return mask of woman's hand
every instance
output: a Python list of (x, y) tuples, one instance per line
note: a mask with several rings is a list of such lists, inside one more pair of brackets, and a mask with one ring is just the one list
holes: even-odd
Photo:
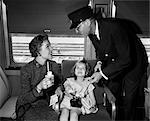
[(53, 85), (53, 81), (48, 78), (44, 78), (37, 86), (38, 91), (39, 90), (46, 89), (52, 86)]

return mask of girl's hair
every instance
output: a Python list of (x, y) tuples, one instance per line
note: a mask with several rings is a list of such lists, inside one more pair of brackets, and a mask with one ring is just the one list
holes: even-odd
[(75, 70), (78, 63), (82, 63), (85, 64), (86, 72), (85, 77), (87, 77), (91, 74), (90, 71), (91, 68), (88, 62), (84, 59), (83, 60), (77, 61), (73, 67), (71, 71), (71, 74), (74, 78), (75, 76), (75, 80), (77, 78), (75, 74)]
[(37, 57), (41, 46), (42, 46), (43, 41), (48, 40), (48, 35), (46, 34), (41, 34), (43, 35), (38, 35), (32, 39), (30, 43), (29, 44), (29, 49), (32, 57)]

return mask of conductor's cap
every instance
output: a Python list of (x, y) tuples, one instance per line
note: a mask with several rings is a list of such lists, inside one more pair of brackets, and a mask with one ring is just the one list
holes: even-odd
[(93, 11), (91, 8), (92, 7), (87, 6), (86, 7), (80, 8), (68, 14), (68, 18), (71, 20), (71, 24), (70, 29), (76, 28), (82, 21), (86, 21), (85, 20), (94, 16)]

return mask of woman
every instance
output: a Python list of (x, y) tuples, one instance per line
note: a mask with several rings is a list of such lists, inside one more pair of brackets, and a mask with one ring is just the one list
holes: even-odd
[[(21, 95), (18, 97), (16, 109), (17, 117), (18, 120), (57, 120), (57, 116), (56, 112), (52, 111), (52, 109), (49, 105), (50, 96), (54, 94), (55, 93), (59, 95), (61, 94), (60, 88), (58, 86), (60, 82), (60, 74), (59, 65), (55, 62), (51, 60), (52, 56), (52, 48), (47, 35), (37, 35), (37, 36), (33, 38), (31, 42), (29, 44), (29, 49), (32, 56), (32, 57), (36, 57), (32, 61), (25, 65), (21, 70)], [(53, 76), (49, 77), (48, 77), (47, 73), (51, 71)]]

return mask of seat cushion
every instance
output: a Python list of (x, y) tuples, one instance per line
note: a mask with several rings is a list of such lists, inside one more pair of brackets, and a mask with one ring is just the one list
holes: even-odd
[(99, 105), (98, 109), (99, 109), (97, 113), (90, 114), (86, 115), (82, 115), (78, 118), (80, 118), (80, 121), (111, 121), (111, 120), (110, 116), (105, 107)]
[(0, 77), (0, 109), (2, 107), (6, 100), (7, 100), (9, 96), (9, 92), (8, 88), (7, 88), (5, 83), (1, 76)]
[(16, 96), (12, 96), (14, 97), (10, 97), (5, 103), (1, 109), (0, 107), (0, 117), (5, 117), (15, 119), (16, 117), (15, 109), (17, 100), (18, 97)]

